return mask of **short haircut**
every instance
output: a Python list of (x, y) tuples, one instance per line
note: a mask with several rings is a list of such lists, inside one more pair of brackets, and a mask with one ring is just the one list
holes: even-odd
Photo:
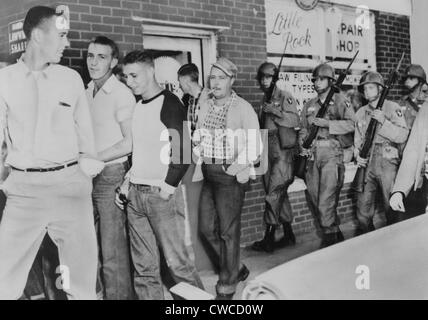
[(31, 38), (31, 34), (33, 29), (40, 26), (47, 20), (54, 16), (61, 16), (62, 13), (56, 13), (55, 9), (45, 6), (35, 6), (28, 11), (24, 20), (23, 29), (25, 35), (28, 40)]
[(107, 37), (103, 36), (98, 36), (91, 40), (89, 44), (98, 44), (106, 46), (109, 46), (111, 49), (112, 54), (112, 58), (120, 59), (119, 58), (119, 49), (116, 43), (111, 39)]
[(148, 64), (152, 67), (154, 67), (154, 61), (152, 53), (148, 51), (140, 50), (135, 50), (128, 53), (123, 60), (123, 65), (125, 65), (135, 63), (144, 63)]
[(196, 82), (197, 83), (199, 79), (199, 71), (197, 66), (193, 63), (189, 63), (180, 67), (180, 68), (177, 72), (178, 76), (189, 76), (192, 82)]
[(256, 78), (259, 84), (261, 83), (261, 80), (263, 76), (264, 75), (262, 71), (266, 68), (268, 67), (272, 67), (275, 73), (276, 71), (277, 73), (277, 69), (276, 65), (270, 62), (263, 62), (259, 67), (257, 71), (257, 75)]

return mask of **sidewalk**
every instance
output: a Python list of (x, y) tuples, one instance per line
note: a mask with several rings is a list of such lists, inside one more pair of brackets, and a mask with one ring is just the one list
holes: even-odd
[[(307, 254), (319, 249), (321, 239), (314, 232), (298, 236), (296, 245), (276, 250), (272, 253), (268, 253), (258, 252), (251, 250), (247, 247), (241, 249), (241, 261), (247, 266), (250, 271), (250, 274), (246, 281), (238, 284), (236, 293), (233, 299), (236, 300), (241, 300), (243, 290), (247, 282), (253, 280), (256, 276), (286, 262)], [(202, 271), (200, 274), (202, 281), (205, 287), (205, 291), (216, 297), (215, 287), (218, 277), (213, 271)], [(344, 235), (345, 239), (352, 237), (354, 226), (352, 221), (341, 226), (341, 229)], [(166, 290), (165, 292), (165, 298), (168, 299), (173, 299)]]

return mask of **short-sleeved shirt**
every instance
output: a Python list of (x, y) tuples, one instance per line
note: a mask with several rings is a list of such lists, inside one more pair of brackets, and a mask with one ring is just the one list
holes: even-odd
[(80, 153), (96, 156), (90, 113), (82, 79), (76, 71), (60, 65), (52, 64), (37, 72), (32, 72), (21, 59), (16, 63), (0, 70), (0, 122), (2, 126), (1, 130), (5, 129), (8, 154), (6, 160), (7, 164), (20, 169), (35, 168), (46, 168), (76, 160)]
[[(104, 84), (100, 90), (93, 97), (94, 85), (93, 81), (90, 82), (86, 91), (90, 107), (91, 116), (92, 120), (95, 140), (95, 145), (97, 152), (101, 152), (119, 142), (124, 138), (121, 130), (120, 123), (126, 120), (131, 120), (136, 102), (135, 98), (129, 88), (112, 75)], [(117, 163), (127, 161), (127, 156), (107, 162), (110, 163)]]

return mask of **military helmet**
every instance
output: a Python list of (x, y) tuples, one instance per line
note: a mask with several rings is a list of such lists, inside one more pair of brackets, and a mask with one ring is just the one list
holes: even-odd
[(313, 71), (312, 76), (313, 78), (312, 79), (313, 83), (318, 77), (323, 77), (328, 78), (332, 80), (335, 80), (335, 72), (334, 68), (330, 65), (326, 63), (325, 63), (318, 65)]
[(359, 87), (361, 88), (366, 84), (370, 83), (374, 83), (383, 87), (385, 86), (383, 77), (382, 77), (380, 73), (373, 71), (368, 71), (363, 74), (360, 80), (360, 82)]
[(425, 83), (427, 82), (426, 74), (422, 66), (417, 64), (411, 64), (411, 65), (407, 67), (405, 71), (403, 77), (405, 81), (408, 77), (415, 77), (421, 80)]

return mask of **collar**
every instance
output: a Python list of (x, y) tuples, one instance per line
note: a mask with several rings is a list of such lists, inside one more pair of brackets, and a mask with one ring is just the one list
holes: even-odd
[[(329, 104), (334, 104), (336, 99), (336, 94), (333, 94), (333, 95), (331, 99)], [(321, 101), (319, 97), (317, 97), (317, 101), (320, 106), (322, 106), (323, 103)], [(326, 97), (327, 99), (327, 94)]]
[[(25, 53), (24, 52), (18, 60), (16, 64), (20, 71), (21, 72), (27, 77), (31, 75), (32, 73), (32, 72), (25, 63), (23, 59), (25, 57)], [(46, 78), (48, 77), (51, 69), (52, 64), (48, 64), (44, 69), (38, 71)]]
[[(113, 90), (116, 85), (119, 81), (114, 74), (112, 74), (103, 85), (99, 91), (101, 90), (105, 92), (106, 94), (110, 94)], [(95, 85), (93, 80), (92, 79), (88, 85), (88, 88), (92, 93)]]

